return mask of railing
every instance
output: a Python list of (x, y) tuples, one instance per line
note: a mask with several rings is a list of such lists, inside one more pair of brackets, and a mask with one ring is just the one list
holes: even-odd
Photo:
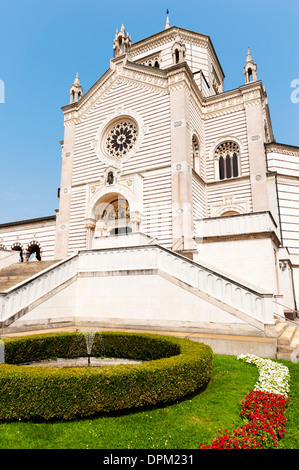
[(0, 293), (0, 323), (4, 322), (26, 307), (50, 292), (54, 289), (70, 279), (77, 274), (77, 257), (75, 254), (74, 256), (58, 263), (54, 266), (48, 268), (38, 274), (33, 276), (20, 284), (9, 289), (5, 293)]
[(272, 231), (280, 238), (279, 228), (269, 212), (260, 212), (258, 213), (250, 213), (239, 215), (209, 218), (196, 221), (196, 236), (200, 238), (218, 236), (244, 234), (253, 233), (268, 232)]
[(142, 245), (136, 246), (109, 248), (90, 250), (82, 250), (78, 254), (47, 269), (23, 283), (0, 294), (0, 309), (1, 313), (0, 322), (4, 322), (37, 300), (41, 298), (79, 273), (124, 271), (141, 270), (158, 270), (169, 275), (190, 287), (200, 291), (214, 299), (218, 300), (240, 312), (244, 312), (247, 316), (263, 324), (274, 325), (274, 314), (283, 315), (283, 308), (277, 302), (273, 294), (255, 290), (249, 286), (240, 283), (197, 263), (175, 253), (165, 248), (155, 245)]
[(199, 290), (212, 297), (219, 300), (232, 307), (265, 324), (274, 324), (274, 313), (280, 313), (280, 307), (274, 301), (273, 293), (260, 292), (253, 289), (228, 278), (207, 268), (159, 246), (151, 245), (145, 247), (145, 246), (99, 250), (79, 252), (78, 267), (78, 272), (97, 272), (131, 270), (159, 269), (162, 271), (194, 288)]

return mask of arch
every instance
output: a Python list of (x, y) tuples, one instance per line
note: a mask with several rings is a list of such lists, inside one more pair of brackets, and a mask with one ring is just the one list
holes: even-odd
[(244, 207), (240, 204), (232, 203), (233, 204), (220, 206), (215, 212), (214, 217), (222, 217), (232, 215), (239, 215), (246, 214), (247, 212), (246, 208)]
[(215, 180), (226, 180), (231, 178), (235, 178), (241, 176), (241, 170), (240, 159), (242, 148), (238, 140), (234, 138), (229, 138), (225, 139), (222, 139), (214, 144), (213, 151), (213, 155), (215, 167)]
[(94, 219), (95, 221), (96, 216), (96, 212), (95, 212), (97, 205), (101, 199), (104, 200), (107, 196), (107, 200), (112, 193), (117, 194), (121, 197), (127, 200), (131, 210), (135, 210), (134, 205), (133, 195), (132, 191), (117, 183), (110, 186), (107, 186), (95, 192), (89, 202), (86, 209), (86, 219)]
[(221, 213), (221, 217), (228, 216), (236, 215), (240, 215), (240, 213), (234, 210), (226, 210), (225, 212)]
[(21, 243), (17, 242), (16, 242), (11, 245), (11, 250), (18, 251), (20, 252), (19, 261), (19, 262), (23, 262), (24, 260), (23, 256), (24, 250), (23, 245)]
[(141, 218), (138, 218), (136, 211), (132, 213), (134, 208), (133, 195), (131, 191), (118, 184), (113, 184), (96, 192), (91, 199), (88, 205), (86, 213), (85, 225), (87, 230), (86, 243), (87, 249), (96, 248), (100, 245), (98, 239), (109, 236), (116, 236), (138, 231), (141, 223)]
[(97, 201), (94, 208), (95, 220), (93, 239), (96, 239), (104, 237), (130, 233), (132, 232), (132, 225), (130, 215), (130, 208), (128, 200), (118, 193), (110, 192)]
[(186, 48), (185, 44), (182, 41), (179, 34), (178, 34), (175, 39), (175, 41), (172, 47), (172, 54), (173, 64), (177, 64), (182, 62), (185, 60)]
[(28, 261), (32, 261), (34, 259), (34, 255), (37, 261), (41, 261), (42, 248), (39, 242), (35, 240), (32, 240), (27, 246), (25, 252), (25, 257), (26, 257)]

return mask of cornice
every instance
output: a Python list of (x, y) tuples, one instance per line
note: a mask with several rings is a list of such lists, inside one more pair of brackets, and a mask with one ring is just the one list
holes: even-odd
[(258, 105), (263, 106), (263, 102), (264, 92), (262, 82), (254, 82), (219, 94), (204, 98), (203, 114), (205, 120), (211, 119), (223, 115), (245, 110), (248, 107)]
[(261, 81), (244, 85), (236, 89), (225, 92), (209, 97), (203, 97), (195, 81), (190, 68), (186, 62), (179, 63), (166, 69), (160, 69), (140, 64), (131, 60), (131, 55), (125, 54), (111, 60), (110, 67), (81, 99), (80, 101), (68, 105), (62, 108), (65, 116), (65, 125), (70, 125), (79, 121), (82, 116), (97, 100), (102, 98), (103, 94), (112, 86), (117, 82), (132, 83), (136, 86), (148, 89), (156, 93), (167, 94), (177, 89), (184, 87), (189, 94), (190, 99), (196, 104), (201, 116), (205, 120), (212, 119), (219, 116), (245, 110), (246, 107), (258, 105), (263, 106), (264, 93)]
[(299, 156), (299, 147), (274, 142), (270, 142), (272, 143), (265, 144), (266, 153), (278, 153), (286, 155), (295, 156)]
[(281, 243), (274, 231), (269, 231), (267, 232), (260, 232), (241, 234), (232, 234), (226, 235), (212, 236), (200, 238), (201, 243), (206, 243), (225, 242), (242, 240), (267, 239), (271, 239), (277, 247), (281, 246)]
[(247, 180), (250, 181), (250, 175), (246, 175), (242, 176), (236, 177), (229, 179), (220, 180), (214, 181), (206, 181), (206, 185), (209, 186), (225, 185), (225, 183), (229, 183), (238, 184), (238, 182)]
[(74, 123), (78, 123), (82, 117), (97, 101), (103, 97), (104, 93), (116, 83), (132, 83), (136, 86), (145, 88), (161, 94), (168, 94), (167, 81), (167, 74), (165, 70), (157, 69), (133, 62), (129, 61), (129, 56), (125, 54), (112, 60), (110, 67), (105, 73), (77, 103), (73, 103), (62, 108), (65, 116), (65, 126), (70, 125)]
[(280, 184), (284, 184), (299, 187), (299, 176), (290, 175), (280, 174), (282, 173), (277, 173), (277, 182)]
[(169, 42), (174, 41), (177, 34), (179, 33), (182, 40), (191, 44), (200, 46), (210, 50), (211, 55), (215, 61), (219, 74), (223, 80), (225, 76), (211, 40), (209, 36), (189, 30), (175, 26), (169, 28), (132, 44), (130, 51), (132, 57), (136, 56), (140, 54), (145, 53), (154, 48), (157, 48)]
[(18, 226), (23, 225), (40, 224), (49, 223), (47, 222), (54, 224), (52, 223), (56, 221), (56, 215), (51, 215), (53, 216), (48, 216), (40, 218), (30, 219), (12, 222), (0, 224), (0, 229), (4, 229), (8, 227)]

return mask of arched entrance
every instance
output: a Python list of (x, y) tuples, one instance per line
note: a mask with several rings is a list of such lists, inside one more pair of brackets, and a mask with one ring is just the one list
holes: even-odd
[[(132, 232), (132, 223), (130, 215), (130, 208), (128, 200), (125, 197), (118, 193), (109, 193), (100, 198), (96, 204), (94, 210), (95, 223), (92, 240), (95, 240), (104, 237), (115, 236), (130, 233)], [(93, 247), (96, 243), (92, 243)]]

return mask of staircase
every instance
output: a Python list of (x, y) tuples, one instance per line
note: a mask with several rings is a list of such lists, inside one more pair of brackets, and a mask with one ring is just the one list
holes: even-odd
[(291, 360), (295, 362), (299, 362), (299, 323), (298, 319), (294, 321), (279, 322), (276, 325), (276, 331), (278, 332), (277, 347), (277, 359)]
[[(156, 328), (158, 324), (161, 330), (181, 331), (185, 335), (194, 332), (200, 337), (209, 336), (208, 340), (223, 348), (227, 346), (228, 354), (235, 354), (236, 347), (243, 351), (245, 339), (248, 351), (260, 351), (262, 356), (290, 360), (298, 361), (299, 353), (299, 319), (287, 320), (274, 295), (263, 291), (259, 291), (178, 254), (154, 244), (130, 246), (90, 250), (83, 250), (64, 260), (40, 261), (25, 263), (17, 263), (0, 270), (0, 328), (23, 328), (29, 319), (19, 320), (31, 312), (35, 312), (28, 324), (40, 326), (44, 325), (43, 303), (53, 298), (53, 319), (50, 311), (46, 313), (48, 323), (75, 322), (100, 322), (102, 327), (118, 327), (123, 324), (126, 328)], [(186, 310), (186, 316), (172, 320), (168, 315), (168, 297), (162, 295), (158, 290), (158, 299), (163, 303), (158, 316), (151, 316), (151, 312), (145, 314), (142, 309), (133, 315), (130, 309), (128, 317), (115, 317), (113, 305), (117, 307), (118, 297), (111, 299), (111, 310), (104, 309), (100, 286), (106, 287), (105, 278), (111, 277), (115, 286), (124, 286), (122, 276), (130, 276), (143, 287), (148, 285), (151, 280), (154, 289), (158, 284), (158, 277), (162, 279), (169, 296), (176, 290), (178, 296), (182, 293), (185, 302), (190, 302), (190, 308)], [(152, 292), (145, 289), (144, 297), (136, 291), (134, 282), (128, 283), (126, 289), (130, 288), (132, 295), (120, 292), (129, 303), (132, 298), (132, 308), (138, 309), (139, 304), (133, 301), (136, 296), (143, 307), (151, 300)], [(65, 297), (63, 291), (74, 282), (80, 284), (80, 299), (76, 298), (77, 290)], [(233, 325), (222, 320), (227, 314), (236, 319)], [(85, 303), (78, 308), (78, 301), (83, 298)], [(60, 302), (64, 302), (59, 315)], [(82, 286), (90, 286), (90, 288), (82, 290)], [(206, 307), (209, 313), (207, 317)]]
[(25, 281), (35, 275), (54, 264), (58, 262), (52, 260), (50, 261), (40, 261), (24, 263), (16, 263), (9, 266), (0, 270), (0, 292), (4, 292), (20, 283)]

